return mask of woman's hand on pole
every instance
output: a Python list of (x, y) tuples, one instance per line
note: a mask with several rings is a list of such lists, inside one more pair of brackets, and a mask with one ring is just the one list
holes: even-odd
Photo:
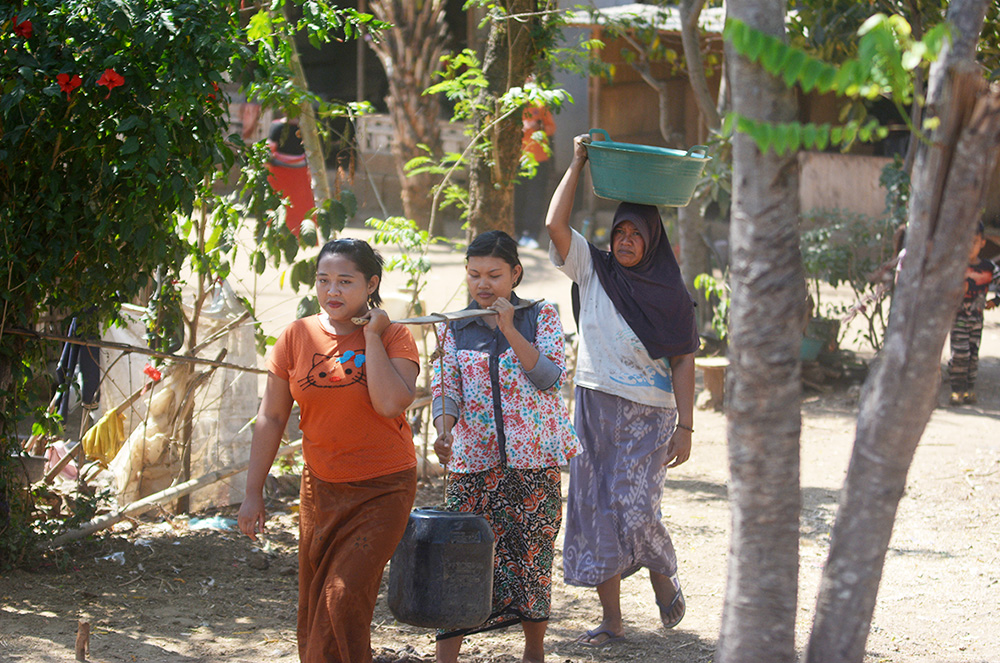
[(502, 297), (498, 297), (489, 307), (489, 309), (497, 312), (498, 326), (501, 332), (509, 339), (509, 334), (514, 328), (513, 320), (514, 318), (514, 307), (508, 300)]
[(391, 323), (390, 319), (384, 310), (376, 308), (372, 308), (360, 318), (370, 320), (365, 326), (365, 333), (380, 336)]
[(451, 458), (453, 439), (451, 432), (441, 432), (436, 439), (434, 443), (434, 449), (439, 461), (442, 466), (447, 466)]
[(538, 349), (521, 334), (514, 325), (514, 307), (506, 298), (498, 298), (489, 308), (498, 312), (498, 328), (507, 340), (525, 371), (532, 371), (537, 364), (540, 355)]

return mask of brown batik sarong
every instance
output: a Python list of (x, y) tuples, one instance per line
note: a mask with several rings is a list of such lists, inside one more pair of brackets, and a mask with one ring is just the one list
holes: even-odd
[(370, 628), (383, 570), (403, 535), (414, 500), (416, 487), (416, 469), (358, 482), (328, 483), (313, 476), (306, 468), (301, 479), (300, 506), (298, 643), (300, 660), (304, 663), (366, 663), (371, 661)]

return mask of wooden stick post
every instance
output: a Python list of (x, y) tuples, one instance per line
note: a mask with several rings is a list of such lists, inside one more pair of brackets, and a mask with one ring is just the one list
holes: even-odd
[(82, 662), (86, 661), (90, 650), (89, 644), (90, 630), (90, 623), (82, 619), (78, 621), (78, 627), (75, 645), (75, 659)]

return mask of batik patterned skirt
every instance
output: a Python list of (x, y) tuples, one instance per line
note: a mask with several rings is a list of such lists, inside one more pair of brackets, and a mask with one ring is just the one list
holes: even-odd
[(644, 566), (669, 577), (677, 571), (676, 554), (670, 537), (661, 520), (660, 506), (666, 471), (667, 448), (677, 420), (676, 409), (651, 407), (599, 391), (576, 387), (575, 427), (585, 450), (570, 461), (570, 478), (563, 557), (564, 579), (569, 585), (594, 587), (619, 574), (626, 577)]
[(524, 621), (543, 622), (549, 619), (551, 596), (551, 578), (555, 540), (561, 525), (561, 481), (559, 468), (524, 469), (497, 467), (483, 472), (450, 474), (446, 505), (448, 510), (474, 513), (484, 516), (490, 525), (495, 537), (495, 551), (492, 608), (490, 617), (482, 624), (473, 628), (438, 633), (438, 640), (510, 626)]

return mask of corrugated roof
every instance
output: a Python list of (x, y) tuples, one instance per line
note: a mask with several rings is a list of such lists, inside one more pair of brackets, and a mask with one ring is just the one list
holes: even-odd
[[(663, 6), (634, 3), (613, 7), (601, 8), (592, 13), (588, 11), (569, 12), (568, 24), (577, 27), (599, 27), (613, 21), (632, 20), (655, 24), (659, 30), (667, 32), (679, 32), (681, 28), (680, 12), (678, 6)], [(703, 31), (721, 34), (724, 28), (725, 8), (703, 8), (699, 18), (699, 25)]]

